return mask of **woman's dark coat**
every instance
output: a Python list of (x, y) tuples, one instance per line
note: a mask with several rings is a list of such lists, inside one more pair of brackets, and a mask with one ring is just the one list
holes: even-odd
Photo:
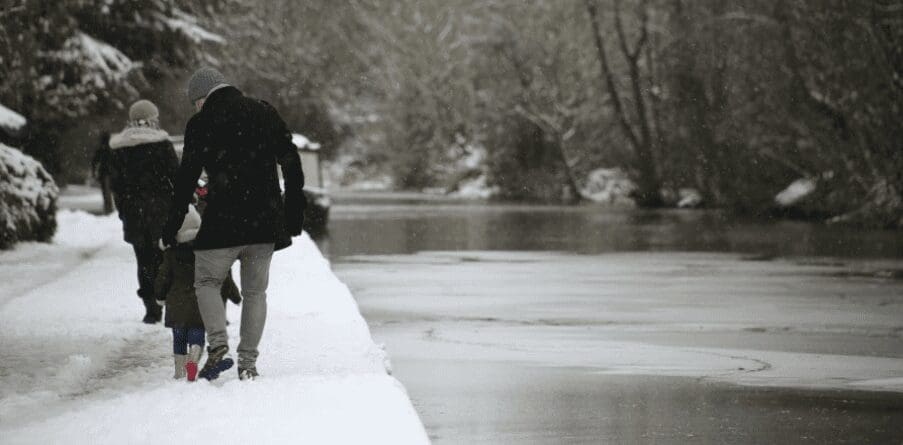
[(154, 247), (161, 237), (164, 224), (168, 215), (173, 191), (173, 182), (179, 163), (172, 143), (167, 139), (113, 148), (108, 158), (110, 183), (119, 217), (122, 221), (124, 240), (138, 248)]

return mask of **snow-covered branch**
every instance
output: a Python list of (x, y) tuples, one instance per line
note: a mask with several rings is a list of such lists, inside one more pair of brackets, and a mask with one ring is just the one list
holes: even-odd
[(220, 35), (209, 31), (198, 24), (197, 18), (192, 15), (178, 9), (173, 10), (173, 17), (169, 17), (162, 14), (157, 14), (158, 18), (173, 30), (180, 32), (195, 43), (199, 43), (210, 42), (220, 44), (225, 44), (226, 40)]
[(0, 104), (0, 128), (15, 131), (21, 129), (27, 122), (26, 118), (14, 111), (6, 107), (2, 104)]

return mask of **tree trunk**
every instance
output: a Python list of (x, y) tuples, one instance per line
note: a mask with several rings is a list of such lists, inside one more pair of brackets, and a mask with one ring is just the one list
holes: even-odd
[(620, 18), (616, 16), (624, 55), (629, 65), (632, 90), (636, 104), (637, 118), (641, 133), (637, 135), (622, 103), (606, 52), (597, 9), (592, 0), (584, 0), (591, 24), (595, 44), (601, 68), (601, 77), (607, 88), (622, 130), (634, 149), (635, 165), (638, 189), (635, 198), (637, 204), (646, 207), (653, 207), (662, 205), (660, 190), (660, 181), (656, 172), (650, 127), (641, 88), (642, 79), (639, 73), (638, 58), (646, 37), (642, 37), (635, 50), (629, 50), (623, 36), (623, 31), (620, 27)]

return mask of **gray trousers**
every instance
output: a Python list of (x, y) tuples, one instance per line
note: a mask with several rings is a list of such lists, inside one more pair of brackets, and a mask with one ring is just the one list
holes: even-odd
[(266, 292), (268, 284), (270, 263), (274, 250), (274, 244), (255, 244), (220, 249), (202, 250), (195, 251), (195, 288), (201, 316), (204, 322), (210, 349), (228, 344), (225, 311), (221, 294), (222, 285), (233, 263), (238, 260), (240, 264), (241, 293), (243, 298), (238, 351), (238, 364), (240, 368), (255, 367), (259, 345), (265, 324), (267, 311)]

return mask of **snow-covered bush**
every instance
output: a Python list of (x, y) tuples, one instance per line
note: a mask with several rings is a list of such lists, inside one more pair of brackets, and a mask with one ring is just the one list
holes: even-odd
[(479, 174), (479, 175), (462, 180), (455, 184), (455, 190), (448, 195), (462, 198), (475, 199), (490, 199), (498, 193), (498, 188), (487, 185), (487, 178), (485, 174)]
[(614, 204), (634, 204), (631, 194), (637, 188), (626, 172), (617, 168), (601, 168), (591, 171), (588, 175), (585, 186), (582, 193), (588, 199), (595, 202)]
[(877, 181), (867, 192), (854, 191), (849, 178), (826, 171), (817, 176), (797, 179), (774, 197), (774, 210), (777, 214), (799, 218), (823, 220), (833, 224), (840, 223), (866, 227), (896, 229), (903, 228), (903, 196), (898, 185), (891, 181), (885, 180)]
[(679, 208), (699, 208), (703, 203), (703, 196), (699, 191), (693, 188), (680, 188), (678, 191), (678, 199), (676, 205)]
[(49, 241), (54, 235), (56, 228), (56, 204), (59, 191), (53, 179), (39, 162), (16, 149), (0, 143), (0, 249), (7, 249), (17, 242), (26, 240)]

